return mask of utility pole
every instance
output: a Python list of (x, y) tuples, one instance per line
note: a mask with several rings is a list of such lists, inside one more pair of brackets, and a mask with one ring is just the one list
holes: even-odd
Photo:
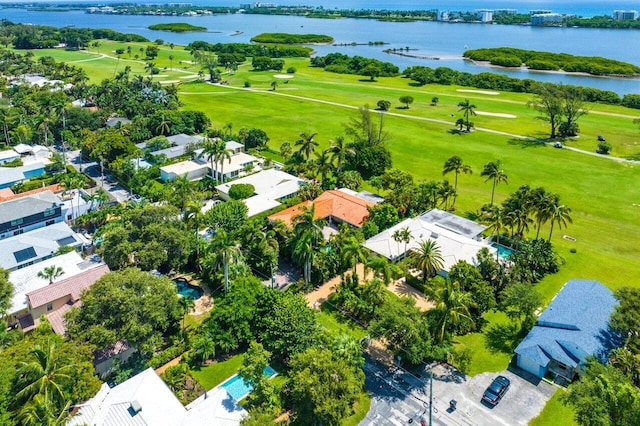
[(432, 408), (433, 400), (433, 372), (431, 368), (430, 371), (430, 385), (429, 406), (429, 426), (432, 426), (432, 420), (433, 406)]

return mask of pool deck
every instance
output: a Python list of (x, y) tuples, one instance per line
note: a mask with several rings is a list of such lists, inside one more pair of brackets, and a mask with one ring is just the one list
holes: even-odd
[(195, 316), (200, 315), (211, 310), (213, 306), (213, 299), (209, 290), (206, 286), (201, 286), (198, 280), (194, 279), (191, 275), (183, 274), (178, 274), (172, 278), (177, 279), (181, 278), (187, 281), (191, 285), (200, 288), (204, 292), (203, 296), (198, 299), (194, 300), (194, 309), (188, 314)]

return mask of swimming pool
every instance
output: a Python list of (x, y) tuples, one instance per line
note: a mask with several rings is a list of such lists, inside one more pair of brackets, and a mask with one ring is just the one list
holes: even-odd
[[(253, 389), (250, 385), (246, 384), (237, 374), (230, 378), (220, 385), (220, 387), (224, 388), (229, 394), (232, 397), (237, 401), (239, 401), (247, 396)], [(262, 374), (266, 377), (271, 378), (277, 374), (275, 370), (271, 366), (266, 366)]]
[(504, 260), (508, 258), (514, 251), (513, 249), (507, 247), (494, 242), (494, 243), (491, 244), (491, 246), (497, 249), (499, 257)]
[(178, 293), (184, 297), (196, 300), (203, 296), (204, 292), (201, 288), (191, 285), (183, 278), (176, 278), (172, 280), (175, 283)]

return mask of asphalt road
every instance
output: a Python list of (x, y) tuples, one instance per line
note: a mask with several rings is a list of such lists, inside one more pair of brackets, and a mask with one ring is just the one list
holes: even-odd
[[(526, 425), (538, 415), (557, 388), (544, 382), (533, 383), (509, 370), (497, 373), (484, 373), (472, 377), (468, 377), (447, 366), (438, 365), (434, 367), (432, 425), (443, 425), (462, 426)], [(391, 370), (367, 358), (365, 365), (366, 380), (365, 385), (371, 396), (371, 408), (366, 418), (361, 422), (359, 426), (380, 426), (421, 425), (421, 419), (425, 425), (429, 425), (429, 390), (428, 371), (422, 371), (420, 379), (402, 370)], [(481, 401), (482, 394), (491, 381), (499, 374), (506, 376), (511, 380), (511, 386), (499, 404), (494, 407)], [(449, 404), (451, 400), (457, 401), (457, 409), (451, 410)]]
[(117, 183), (113, 177), (105, 171), (104, 176), (104, 180), (102, 179), (103, 175), (99, 164), (95, 162), (83, 162), (79, 150), (71, 151), (66, 153), (67, 160), (71, 166), (75, 168), (76, 170), (85, 174), (95, 181), (97, 188), (101, 188), (109, 194), (111, 200), (114, 200), (120, 203), (127, 201), (130, 195), (128, 191)]

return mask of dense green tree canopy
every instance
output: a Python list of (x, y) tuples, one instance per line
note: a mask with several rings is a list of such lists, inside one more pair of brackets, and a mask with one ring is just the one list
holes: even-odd
[(353, 368), (343, 359), (339, 359), (326, 349), (311, 348), (294, 356), (291, 361), (290, 383), (291, 395), (297, 417), (303, 424), (335, 426), (340, 425), (342, 420), (352, 413), (354, 403), (358, 398), (364, 383), (364, 374), (362, 370)]
[(98, 349), (104, 349), (120, 340), (125, 340), (144, 353), (148, 353), (160, 347), (166, 337), (178, 331), (181, 312), (175, 285), (167, 278), (157, 276), (132, 268), (123, 271), (111, 273), (104, 276), (82, 295), (83, 305), (70, 311), (66, 317), (69, 337), (75, 341), (86, 342)]

